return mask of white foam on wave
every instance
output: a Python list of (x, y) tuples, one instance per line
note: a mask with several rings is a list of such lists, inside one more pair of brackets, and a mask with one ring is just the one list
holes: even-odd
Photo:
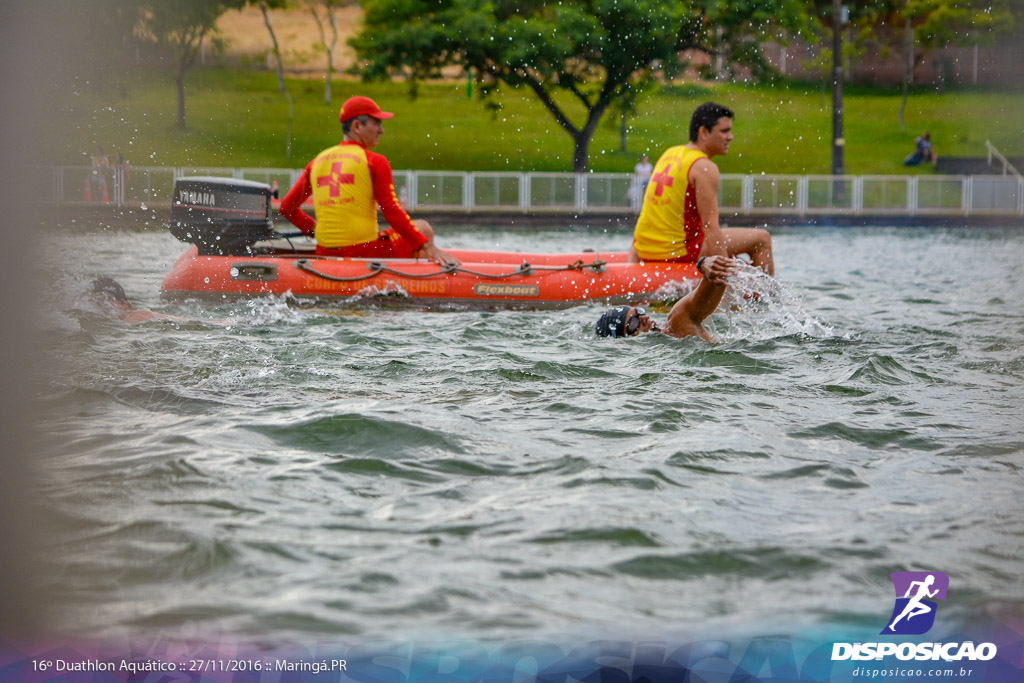
[(393, 281), (388, 281), (382, 288), (375, 285), (370, 285), (362, 289), (354, 296), (350, 299), (353, 303), (365, 298), (383, 297), (385, 296), (409, 298), (410, 294), (402, 287)]
[(819, 320), (805, 310), (803, 298), (793, 286), (768, 275), (758, 268), (744, 264), (730, 280), (730, 284), (719, 308), (719, 312), (725, 312), (728, 325), (725, 330), (716, 330), (716, 336), (721, 341), (748, 340), (761, 340), (793, 335), (801, 335), (814, 338), (836, 337), (835, 327)]
[(44, 334), (73, 334), (83, 331), (80, 321), (68, 312), (43, 308), (32, 317), (33, 325), (33, 332)]
[[(301, 323), (305, 320), (302, 310), (292, 306), (293, 297), (288, 293), (278, 295), (272, 294), (238, 301), (231, 304), (226, 317), (218, 322), (232, 326), (252, 326), (269, 325), (279, 323)], [(210, 317), (210, 310), (200, 302), (193, 311), (188, 311), (183, 314), (194, 318), (198, 322)]]

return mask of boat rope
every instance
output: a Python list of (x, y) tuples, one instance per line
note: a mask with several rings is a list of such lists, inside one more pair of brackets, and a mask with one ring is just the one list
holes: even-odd
[(329, 281), (342, 282), (352, 282), (370, 279), (382, 273), (388, 273), (403, 277), (418, 279), (434, 277), (441, 275), (463, 273), (489, 279), (501, 279), (519, 276), (529, 276), (534, 270), (553, 271), (581, 271), (590, 269), (597, 273), (602, 273), (608, 262), (598, 259), (588, 263), (581, 259), (563, 266), (534, 266), (525, 262), (511, 272), (494, 274), (474, 271), (455, 264), (442, 265), (438, 271), (426, 273), (409, 273), (394, 269), (380, 262), (373, 261), (366, 263), (369, 273), (350, 277), (336, 276), (321, 272), (312, 266), (309, 259), (298, 259), (293, 262), (296, 268)]

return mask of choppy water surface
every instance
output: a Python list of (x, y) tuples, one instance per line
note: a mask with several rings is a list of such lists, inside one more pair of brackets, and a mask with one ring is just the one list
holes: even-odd
[[(953, 577), (943, 618), (965, 617), (986, 609), (1023, 609), (1020, 557), (1024, 556), (1022, 390), (1024, 371), (1024, 238), (1017, 229), (792, 229), (775, 234), (779, 283), (746, 283), (773, 295), (714, 317), (720, 345), (655, 336), (615, 341), (592, 336), (600, 305), (553, 311), (427, 311), (389, 307), (301, 308), (279, 299), (226, 304), (161, 302), (158, 284), (184, 246), (160, 231), (54, 230), (42, 240), (62, 272), (48, 280), (36, 406), (42, 473), (38, 497), (49, 521), (45, 578), (52, 624), (84, 633), (211, 631), (250, 637), (472, 636), (497, 639), (549, 633), (691, 635), (721, 630), (758, 632), (836, 623), (879, 629), (892, 606), (890, 571), (935, 568)], [(442, 245), (536, 251), (625, 248), (629, 234), (556, 230), (441, 230)], [(138, 304), (195, 321), (124, 324), (105, 317), (78, 294), (99, 273), (116, 276)]]

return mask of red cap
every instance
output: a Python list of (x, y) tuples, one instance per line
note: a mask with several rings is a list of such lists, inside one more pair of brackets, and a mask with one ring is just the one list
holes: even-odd
[(354, 96), (347, 100), (342, 107), (339, 116), (341, 122), (363, 115), (369, 115), (377, 119), (387, 119), (393, 117), (393, 113), (382, 111), (376, 103), (371, 98), (362, 96)]

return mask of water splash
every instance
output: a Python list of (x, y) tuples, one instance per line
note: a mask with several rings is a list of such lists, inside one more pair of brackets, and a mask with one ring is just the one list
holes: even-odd
[(652, 303), (656, 302), (662, 304), (667, 304), (672, 303), (682, 298), (694, 290), (700, 281), (696, 279), (690, 279), (691, 280), (673, 281), (667, 282), (660, 286), (652, 295)]
[(410, 296), (406, 290), (398, 284), (392, 281), (388, 281), (382, 288), (375, 285), (368, 286), (360, 290), (356, 295), (351, 298), (351, 302), (357, 302), (363, 299), (368, 299), (386, 297), (409, 298)]
[[(293, 305), (293, 297), (288, 293), (277, 295), (269, 295), (237, 302), (228, 313), (227, 319), (223, 321), (232, 325), (270, 325), (280, 323), (301, 323), (305, 320), (302, 311), (297, 309)], [(199, 317), (209, 317), (209, 311), (200, 307), (196, 312)]]
[(759, 268), (744, 263), (732, 279), (718, 311), (727, 311), (728, 328), (717, 333), (721, 341), (748, 340), (760, 340), (792, 335), (801, 335), (816, 338), (832, 337), (836, 335), (835, 328), (819, 320), (805, 310), (803, 298), (793, 286), (768, 275)]
[[(797, 334), (817, 338), (835, 337), (835, 329), (806, 312), (801, 294), (794, 287), (767, 274), (746, 262), (740, 261), (740, 270), (732, 278), (717, 312), (708, 323), (708, 328), (715, 330), (715, 335), (720, 341), (761, 340)], [(652, 308), (668, 311), (673, 303), (696, 289), (699, 279), (666, 283), (652, 295)], [(719, 330), (723, 318), (727, 323), (726, 329)]]

